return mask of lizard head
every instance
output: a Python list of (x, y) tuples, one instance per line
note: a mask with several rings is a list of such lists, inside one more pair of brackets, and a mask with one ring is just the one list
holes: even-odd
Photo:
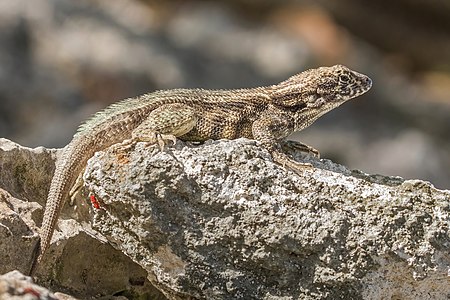
[(329, 67), (323, 67), (308, 70), (293, 76), (286, 80), (272, 87), (271, 98), (274, 104), (293, 110), (316, 109), (323, 111), (328, 111), (338, 106), (348, 100), (356, 97), (368, 91), (372, 85), (371, 79), (367, 76), (352, 70), (342, 65), (336, 65)]
[(318, 74), (316, 91), (318, 98), (323, 98), (325, 101), (341, 103), (358, 96), (368, 91), (372, 85), (371, 79), (367, 76), (351, 70), (343, 65), (337, 65), (330, 67), (324, 67), (316, 69)]
[(315, 69), (308, 70), (293, 76), (286, 80), (270, 88), (270, 97), (274, 106), (291, 112), (295, 121), (295, 129), (300, 130), (307, 127), (322, 115), (349, 100), (365, 93), (372, 87), (372, 81), (368, 76), (361, 74), (341, 65), (337, 65), (329, 67), (322, 67)]

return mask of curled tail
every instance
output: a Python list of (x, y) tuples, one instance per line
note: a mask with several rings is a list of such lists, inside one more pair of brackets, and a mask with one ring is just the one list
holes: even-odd
[(77, 177), (86, 164), (88, 159), (97, 151), (101, 150), (131, 137), (131, 133), (134, 128), (139, 125), (146, 116), (161, 103), (156, 101), (156, 96), (147, 100), (139, 98), (131, 98), (113, 105), (101, 112), (96, 114), (94, 118), (82, 125), (72, 140), (63, 150), (56, 163), (56, 169), (52, 179), (44, 213), (40, 234), (40, 243), (36, 250), (32, 265), (32, 272), (41, 261), (50, 244), (59, 214), (66, 198)]
[(56, 169), (51, 182), (44, 213), (42, 224), (40, 231), (40, 243), (35, 249), (30, 274), (33, 274), (37, 265), (41, 262), (44, 255), (48, 248), (55, 229), (59, 214), (70, 189), (89, 158), (93, 155), (93, 151), (86, 151), (88, 148), (79, 143), (75, 143), (72, 141), (62, 152), (56, 163)]

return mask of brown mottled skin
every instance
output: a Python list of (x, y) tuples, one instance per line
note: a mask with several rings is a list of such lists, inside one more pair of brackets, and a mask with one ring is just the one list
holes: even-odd
[[(263, 147), (269, 150), (275, 162), (292, 169), (301, 168), (302, 164), (293, 161), (281, 151), (280, 142), (293, 132), (303, 130), (324, 114), (345, 102), (368, 91), (372, 84), (369, 77), (353, 71), (342, 65), (336, 65), (331, 67), (322, 67), (301, 72), (276, 85), (246, 89), (226, 90), (182, 89), (159, 91), (124, 100), (112, 105), (100, 112), (81, 126), (56, 163), (56, 170), (52, 180), (40, 232), (41, 239), (38, 256), (32, 267), (32, 273), (36, 263), (40, 262), (50, 243), (61, 208), (78, 175), (95, 152), (124, 141), (145, 141), (159, 144), (162, 149), (168, 139), (174, 141), (175, 137), (187, 141), (204, 141), (210, 139), (232, 139), (244, 137), (260, 141)], [(313, 148), (301, 144), (302, 149), (315, 152)]]

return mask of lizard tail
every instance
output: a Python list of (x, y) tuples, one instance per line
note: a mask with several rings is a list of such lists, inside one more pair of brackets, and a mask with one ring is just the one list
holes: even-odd
[(34, 258), (32, 264), (31, 273), (41, 261), (50, 244), (59, 214), (62, 207), (71, 187), (74, 183), (76, 178), (89, 158), (91, 153), (87, 154), (83, 151), (86, 147), (74, 146), (71, 143), (63, 150), (56, 163), (56, 169), (52, 179), (48, 195), (42, 223), (40, 231), (40, 241), (39, 245), (35, 250)]

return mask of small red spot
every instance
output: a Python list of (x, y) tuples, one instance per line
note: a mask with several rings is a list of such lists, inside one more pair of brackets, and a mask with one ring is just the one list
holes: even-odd
[(95, 207), (93, 208), (100, 209), (100, 205), (98, 201), (93, 194), (92, 196), (91, 194), (90, 199), (90, 200), (92, 204)]
[(23, 295), (30, 294), (40, 299), (41, 294), (40, 293), (40, 292), (31, 287), (26, 287), (28, 288), (24, 288), (23, 293)]

